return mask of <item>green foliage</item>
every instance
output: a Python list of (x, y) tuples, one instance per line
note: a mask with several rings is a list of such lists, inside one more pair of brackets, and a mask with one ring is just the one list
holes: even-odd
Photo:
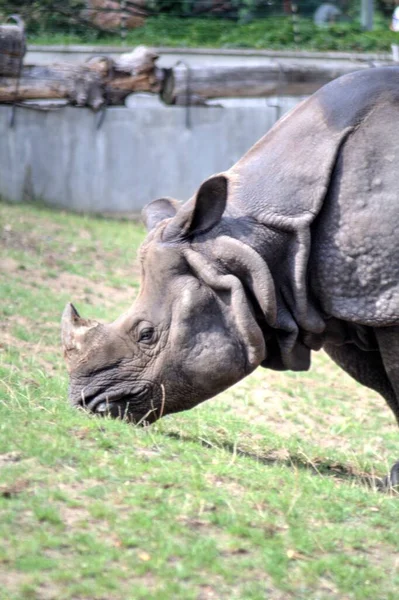
[(376, 21), (374, 31), (364, 31), (359, 22), (349, 23), (341, 23), (333, 24), (327, 28), (319, 28), (314, 25), (312, 21), (303, 19), (300, 24), (300, 46), (310, 50), (325, 50), (370, 52), (374, 51), (389, 52), (391, 43), (396, 43), (399, 37), (389, 30), (387, 21), (380, 16)]
[[(320, 29), (313, 24), (312, 15), (321, 0), (310, 0), (299, 7), (299, 33), (294, 40), (293, 23), (290, 15), (282, 14), (281, 5), (269, 4), (259, 0), (232, 0), (226, 4), (222, 14), (211, 12), (212, 0), (193, 1), (189, 0), (149, 0), (147, 6), (151, 12), (158, 15), (146, 18), (144, 26), (128, 32), (126, 42), (132, 46), (137, 44), (197, 47), (294, 49), (357, 51), (374, 51), (389, 52), (391, 43), (398, 43), (398, 34), (389, 30), (389, 21), (395, 0), (380, 0), (382, 10), (375, 12), (374, 31), (364, 32), (359, 24), (360, 3), (354, 0), (347, 4), (347, 13), (351, 20)], [(71, 0), (67, 3), (60, 0), (0, 0), (0, 19), (12, 13), (20, 13), (26, 22), (29, 42), (34, 43), (109, 43), (113, 45), (123, 42), (118, 35), (99, 31), (82, 19), (81, 11), (85, 4), (85, 0)]]
[[(303, 18), (299, 19), (299, 40), (295, 40), (291, 19), (286, 17), (271, 17), (260, 19), (254, 19), (246, 23), (238, 23), (231, 20), (193, 18), (185, 19), (164, 14), (157, 17), (148, 18), (144, 26), (128, 32), (126, 42), (130, 46), (141, 44), (152, 46), (233, 48), (280, 49), (295, 49), (327, 51), (390, 52), (390, 44), (398, 43), (399, 35), (389, 30), (389, 20), (377, 14), (374, 31), (363, 31), (358, 21), (334, 24), (327, 28), (317, 28), (311, 19)], [(49, 34), (43, 29), (36, 29), (29, 37), (30, 43), (74, 43), (85, 42), (118, 45), (122, 41), (117, 35), (103, 34), (86, 29), (80, 33), (72, 27), (66, 30)]]
[(362, 29), (358, 21), (334, 24), (326, 28), (318, 28), (310, 18), (300, 18), (299, 23), (299, 41), (295, 41), (291, 18), (279, 16), (253, 20), (247, 23), (237, 23), (225, 20), (179, 19), (166, 16), (148, 19), (144, 27), (130, 32), (127, 39), (129, 44), (134, 45), (140, 43), (151, 45), (180, 46), (202, 46), (228, 48), (287, 49), (291, 48), (308, 50), (369, 51), (390, 52), (390, 44), (398, 42), (398, 34), (389, 30), (389, 21), (380, 15), (376, 17), (374, 30), (369, 32)]

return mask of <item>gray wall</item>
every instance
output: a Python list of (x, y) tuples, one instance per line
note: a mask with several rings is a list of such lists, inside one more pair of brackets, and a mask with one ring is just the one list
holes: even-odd
[[(338, 66), (352, 62), (363, 62), (386, 61), (392, 58), (390, 53), (320, 52), (311, 52), (300, 50), (241, 49), (177, 48), (158, 47), (153, 49), (160, 55), (157, 63), (157, 67), (170, 67), (180, 60), (190, 65), (216, 64), (221, 65), (259, 65), (277, 61), (283, 64), (294, 59), (303, 64), (313, 65), (318, 64), (334, 63)], [(104, 55), (114, 57), (124, 52), (130, 51), (131, 48), (122, 46), (78, 45), (69, 44), (63, 45), (37, 45), (29, 44), (27, 53), (24, 59), (25, 64), (43, 65), (58, 62), (64, 62), (83, 63), (92, 56)]]
[(165, 107), (154, 97), (145, 98), (131, 97), (127, 107), (108, 108), (101, 129), (95, 128), (98, 117), (88, 109), (65, 107), (51, 112), (43, 112), (25, 108), (17, 108), (14, 127), (9, 127), (10, 107), (0, 105), (0, 196), (14, 202), (38, 198), (49, 204), (78, 211), (124, 213), (136, 213), (149, 201), (161, 196), (170, 196), (183, 200), (191, 196), (203, 179), (214, 173), (228, 169), (258, 139), (273, 125), (277, 117), (296, 103), (299, 99), (283, 99), (278, 109), (273, 106), (273, 100), (253, 100), (225, 101), (224, 106), (191, 107), (189, 111), (190, 126), (187, 128), (187, 110), (182, 107)]

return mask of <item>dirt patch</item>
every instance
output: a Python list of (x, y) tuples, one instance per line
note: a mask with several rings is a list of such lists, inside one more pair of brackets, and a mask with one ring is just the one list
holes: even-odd
[[(18, 592), (22, 586), (26, 586), (32, 581), (32, 577), (27, 574), (7, 568), (7, 564), (0, 564), (0, 584), (3, 592), (5, 592), (4, 598), (9, 598)], [(9, 596), (6, 595), (9, 593)]]
[[(354, 452), (353, 440), (350, 434), (353, 424), (363, 424), (365, 431), (375, 425), (376, 416), (386, 432), (396, 431), (397, 426), (384, 400), (374, 392), (360, 386), (323, 355), (315, 357), (315, 365), (311, 368), (323, 378), (313, 379), (311, 374), (295, 379), (282, 374), (260, 369), (240, 384), (230, 392), (220, 397), (230, 414), (237, 416), (245, 423), (263, 425), (275, 430), (280, 436), (288, 439), (293, 436), (316, 444), (324, 449), (334, 449), (338, 447), (344, 452)], [(386, 451), (383, 435), (372, 434), (372, 445), (377, 455), (383, 456)]]
[[(230, 497), (241, 497), (246, 489), (235, 480), (231, 478), (224, 476), (217, 476), (211, 473), (205, 473), (205, 478), (209, 485), (214, 488), (221, 488), (224, 490), (228, 490)], [(234, 454), (231, 460), (234, 460)]]
[[(0, 232), (0, 244), (7, 248), (20, 251), (37, 253), (40, 248), (40, 240), (44, 240), (43, 236), (39, 236), (29, 231), (28, 227), (23, 232), (14, 229), (12, 225), (6, 224)], [(54, 232), (55, 225), (51, 222), (51, 228)], [(44, 230), (42, 223), (42, 230)]]
[[(138, 290), (130, 285), (116, 288), (101, 282), (89, 281), (82, 276), (66, 272), (60, 272), (55, 278), (44, 268), (27, 269), (16, 260), (10, 257), (1, 257), (0, 262), (0, 271), (8, 278), (16, 277), (22, 279), (25, 286), (42, 287), (56, 294), (61, 290), (68, 291), (75, 302), (86, 305), (111, 307), (120, 306), (127, 309), (132, 303)], [(38, 323), (17, 314), (4, 316), (0, 325), (0, 352), (11, 347), (17, 349), (25, 360), (32, 359), (45, 369), (55, 370), (54, 361), (46, 359), (43, 353), (62, 354), (58, 343), (59, 335), (55, 336), (55, 324), (45, 321)], [(23, 337), (29, 338), (31, 331), (35, 333), (35, 342), (29, 341)], [(49, 345), (49, 332), (57, 342)], [(21, 335), (15, 333), (15, 326), (21, 330)], [(46, 340), (42, 339), (44, 334)]]
[(86, 508), (79, 506), (69, 506), (64, 504), (60, 506), (60, 515), (62, 520), (68, 528), (72, 528), (79, 527), (80, 524), (90, 522), (92, 518), (89, 512)]
[(204, 585), (200, 586), (201, 590), (197, 596), (197, 600), (220, 600), (220, 598), (219, 594), (212, 586), (208, 585)]
[(101, 486), (102, 484), (101, 480), (91, 479), (85, 479), (84, 482), (76, 481), (66, 483), (62, 482), (58, 483), (57, 489), (62, 492), (66, 495), (72, 500), (77, 501), (84, 503), (87, 498), (85, 494), (86, 491), (96, 486)]
[(103, 305), (108, 307), (125, 304), (127, 309), (136, 297), (137, 290), (131, 286), (126, 285), (126, 287), (120, 288), (115, 288), (100, 282), (89, 281), (81, 276), (65, 272), (63, 272), (56, 278), (47, 278), (46, 280), (52, 289), (57, 290), (62, 289), (70, 292), (75, 301), (82, 301), (94, 305)]
[[(80, 530), (88, 524), (96, 523), (96, 531), (101, 531), (105, 533), (108, 541), (116, 546), (120, 544), (119, 539), (116, 538), (110, 529), (108, 523), (105, 519), (97, 519), (91, 515), (89, 508), (94, 499), (86, 493), (94, 487), (100, 487), (103, 482), (96, 480), (88, 479), (81, 482), (59, 482), (56, 486), (57, 491), (62, 493), (65, 497), (65, 500), (56, 500), (56, 506), (60, 516), (68, 531), (75, 530)], [(63, 550), (51, 550), (51, 556), (57, 558)]]
[(10, 257), (1, 257), (0, 260), (0, 272), (7, 273), (7, 274), (14, 273), (19, 270), (20, 266), (20, 265), (17, 261)]
[[(67, 230), (41, 215), (32, 219), (29, 214), (21, 216), (16, 223), (6, 223), (0, 230), (0, 249), (5, 249), (0, 260), (0, 270), (3, 274), (22, 276), (25, 284), (34, 286), (43, 285), (57, 293), (61, 290), (70, 292), (72, 297), (94, 305), (99, 304), (110, 306), (123, 303), (127, 308), (136, 295), (136, 290), (131, 283), (139, 279), (139, 265), (132, 252), (131, 264), (125, 266), (126, 258), (119, 249), (103, 249), (101, 239), (94, 239), (93, 234), (83, 227), (76, 229), (76, 242), (64, 238)], [(34, 268), (30, 267), (31, 261), (17, 260), (6, 255), (9, 250), (21, 252), (28, 256), (36, 256), (38, 264)], [(123, 287), (114, 287), (98, 280), (99, 275), (109, 273), (110, 269), (114, 276), (123, 282)], [(65, 271), (66, 260), (73, 266), (75, 262), (89, 272), (86, 278)], [(90, 278), (90, 272), (94, 277)]]
[(9, 347), (17, 349), (23, 358), (32, 359), (39, 364), (39, 365), (47, 370), (55, 371), (56, 367), (53, 361), (47, 359), (43, 356), (43, 352), (47, 352), (52, 351), (57, 353), (61, 352), (59, 348), (50, 346), (39, 340), (37, 343), (33, 343), (17, 338), (3, 328), (7, 325), (3, 323), (0, 328), (1, 335), (0, 352), (8, 350)]
[[(63, 493), (68, 498), (68, 502), (57, 502), (57, 506), (62, 520), (69, 530), (75, 528), (80, 530), (82, 525), (90, 523), (96, 522), (96, 530), (104, 529), (109, 541), (117, 547), (120, 542), (116, 538), (109, 528), (107, 521), (103, 519), (97, 519), (92, 516), (88, 508), (93, 500), (86, 492), (95, 487), (101, 487), (102, 481), (88, 479), (81, 482), (59, 483), (57, 489)], [(101, 527), (98, 525), (101, 521)]]
[[(227, 587), (225, 581), (218, 576), (213, 578), (212, 584), (203, 584), (199, 586), (199, 592), (195, 600), (241, 600), (244, 596), (240, 586)], [(292, 597), (291, 593), (286, 591), (282, 591), (275, 588), (269, 577), (263, 574), (254, 572), (252, 580), (247, 580), (240, 582), (243, 584), (253, 584), (255, 580), (262, 584), (262, 597), (268, 600), (290, 600)]]
[(63, 591), (54, 584), (50, 582), (42, 583), (35, 589), (35, 600), (58, 600), (62, 592)]
[(22, 456), (21, 452), (14, 451), (3, 454), (0, 455), (0, 469), (2, 466), (9, 465), (7, 464), (18, 462), (22, 460)]
[[(9, 275), (23, 276), (24, 283), (36, 286), (41, 285), (56, 293), (67, 290), (76, 301), (83, 301), (88, 304), (97, 305), (113, 306), (117, 304), (125, 304), (127, 308), (133, 301), (137, 293), (137, 289), (128, 283), (138, 277), (138, 272), (134, 273), (134, 269), (129, 272), (129, 276), (126, 279), (126, 285), (122, 287), (114, 287), (98, 281), (94, 281), (76, 274), (69, 273), (64, 271), (60, 273), (55, 277), (45, 269), (37, 267), (34, 269), (28, 269), (22, 265), (17, 261), (10, 257), (0, 258), (0, 271)], [(116, 268), (115, 273), (119, 272)]]
[(355, 549), (359, 552), (363, 554), (368, 562), (373, 566), (379, 568), (383, 571), (386, 578), (390, 579), (395, 577), (399, 570), (399, 557), (395, 548), (395, 547), (382, 543), (371, 546), (367, 546), (366, 542), (364, 547)]
[(23, 492), (29, 487), (30, 483), (28, 480), (21, 479), (15, 481), (8, 484), (0, 484), (0, 496), (6, 498), (11, 498)]

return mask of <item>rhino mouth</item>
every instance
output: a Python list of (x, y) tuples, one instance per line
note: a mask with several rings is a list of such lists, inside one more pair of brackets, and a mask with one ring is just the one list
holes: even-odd
[(158, 419), (157, 410), (154, 405), (153, 385), (146, 383), (139, 386), (135, 386), (134, 390), (131, 388), (119, 391), (107, 391), (98, 393), (93, 397), (89, 398), (85, 397), (84, 390), (82, 390), (79, 406), (90, 412), (100, 416), (108, 416), (129, 421), (134, 423), (145, 422), (153, 422)]
[(128, 398), (124, 398), (120, 400), (109, 401), (109, 400), (97, 402), (95, 406), (91, 411), (99, 416), (108, 416), (119, 419), (123, 420), (127, 420), (131, 422), (136, 422), (137, 418), (135, 418), (130, 408), (132, 401)]

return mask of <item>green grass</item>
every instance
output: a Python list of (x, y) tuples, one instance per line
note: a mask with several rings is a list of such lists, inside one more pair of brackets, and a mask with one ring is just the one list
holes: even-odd
[(189, 412), (166, 418), (150, 428), (138, 429), (123, 422), (96, 419), (69, 407), (67, 400), (67, 377), (59, 347), (59, 318), (66, 300), (73, 299), (85, 316), (110, 320), (126, 309), (137, 290), (136, 250), (144, 234), (141, 225), (77, 216), (28, 205), (0, 204), (0, 313), (0, 599), (5, 600), (170, 600), (192, 600), (396, 599), (399, 582), (397, 521), (398, 497), (378, 492), (365, 481), (384, 474), (399, 452), (397, 426), (381, 398), (354, 383), (322, 354), (316, 355), (311, 373), (278, 373), (260, 370), (226, 393)]
[[(165, 15), (148, 18), (144, 26), (128, 32), (125, 42), (128, 47), (142, 44), (153, 46), (230, 48), (280, 49), (294, 49), (327, 51), (390, 52), (390, 45), (398, 42), (398, 34), (389, 30), (389, 20), (377, 14), (373, 31), (363, 31), (358, 22), (336, 24), (326, 28), (317, 28), (310, 18), (301, 18), (299, 22), (299, 39), (295, 41), (291, 19), (287, 17), (272, 17), (265, 19), (257, 19), (246, 24), (224, 19), (200, 19), (196, 18), (182, 19)], [(87, 30), (84, 35), (76, 35), (72, 33), (39, 33), (29, 35), (29, 42), (40, 44), (65, 44), (80, 43), (122, 45), (121, 38), (117, 35), (100, 34)]]

